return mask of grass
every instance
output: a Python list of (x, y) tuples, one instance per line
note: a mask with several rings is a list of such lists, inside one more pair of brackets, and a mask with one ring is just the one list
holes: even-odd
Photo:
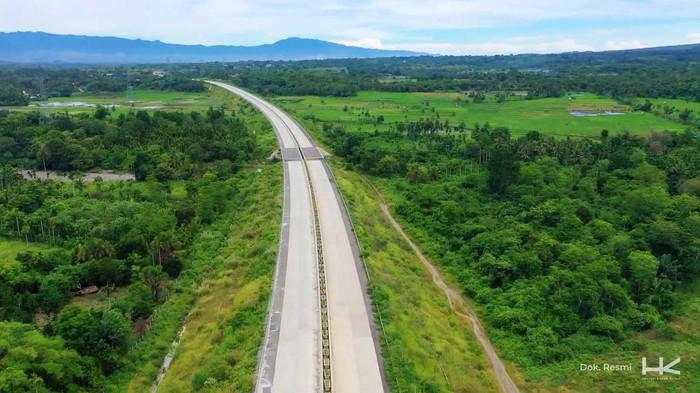
[[(194, 242), (186, 262), (186, 268), (169, 289), (170, 297), (154, 311), (150, 330), (132, 346), (125, 360), (126, 365), (108, 379), (109, 392), (148, 392), (163, 361), (184, 322), (187, 326), (171, 367), (158, 391), (192, 391), (196, 385), (200, 391), (251, 391), (258, 351), (263, 336), (268, 294), (271, 284), (281, 213), (282, 171), (279, 164), (264, 161), (244, 168), (235, 177), (237, 197), (229, 201), (225, 214), (202, 232)], [(270, 126), (259, 113), (248, 105), (217, 88), (209, 91), (216, 103), (239, 114), (246, 124), (255, 129), (259, 145), (265, 155), (274, 148), (276, 140)], [(181, 182), (172, 182), (169, 192), (176, 197), (186, 192)]]
[[(700, 102), (691, 101), (680, 99), (659, 98), (651, 99), (650, 100), (655, 107), (661, 108), (665, 105), (672, 107), (674, 107), (679, 110), (689, 109), (695, 112), (696, 116), (700, 114)], [(640, 103), (645, 100), (642, 99), (634, 101)]]
[[(508, 127), (514, 135), (521, 135), (535, 129), (547, 134), (563, 137), (598, 136), (604, 128), (615, 134), (626, 131), (635, 134), (644, 134), (656, 131), (685, 129), (682, 124), (647, 113), (631, 111), (630, 107), (620, 104), (613, 100), (590, 94), (578, 94), (565, 97), (526, 100), (521, 97), (511, 97), (504, 103), (496, 103), (491, 96), (483, 103), (467, 102), (467, 96), (459, 93), (403, 93), (364, 91), (353, 97), (278, 97), (273, 100), (300, 118), (315, 119), (322, 121), (342, 124), (351, 129), (372, 130), (390, 127), (391, 123), (430, 117), (439, 115), (442, 120), (448, 120), (453, 124), (464, 122), (470, 127), (476, 122)], [(621, 115), (589, 117), (575, 117), (570, 114), (570, 110), (618, 110), (626, 113)], [(384, 118), (384, 124), (378, 125), (375, 118), (381, 114)]]
[(276, 255), (279, 231), (281, 208), (281, 180), (279, 164), (269, 164), (250, 181), (241, 192), (239, 203), (240, 207), (231, 223), (234, 230), (226, 245), (220, 253), (221, 264), (216, 273), (202, 282), (196, 294), (197, 299), (187, 319), (186, 328), (170, 368), (159, 388), (159, 392), (218, 391), (252, 391), (257, 358), (256, 356), (264, 334), (264, 324)]
[(16, 264), (16, 259), (17, 254), (27, 251), (40, 251), (49, 247), (40, 243), (28, 243), (19, 241), (0, 239), (0, 268), (5, 268), (13, 266)]
[(126, 358), (126, 366), (110, 378), (108, 392), (148, 392), (164, 359), (183, 324), (187, 326), (174, 360), (159, 392), (191, 391), (196, 380), (209, 390), (246, 391), (251, 386), (255, 369), (257, 352), (264, 333), (264, 320), (275, 257), (281, 212), (281, 169), (278, 163), (266, 163), (257, 168), (246, 168), (234, 177), (238, 194), (230, 203), (225, 214), (200, 234), (192, 246), (186, 269), (170, 288), (170, 297), (153, 313), (151, 329), (134, 344)]
[(434, 284), (420, 261), (386, 220), (380, 210), (378, 197), (358, 173), (343, 169), (339, 161), (334, 161), (333, 166), (340, 190), (347, 199), (351, 215), (355, 221), (358, 236), (371, 279), (370, 290), (375, 310), (375, 320), (381, 334), (382, 352), (388, 382), (393, 392), (498, 392), (487, 361), (473, 335), (469, 322), (452, 313), (444, 295)]

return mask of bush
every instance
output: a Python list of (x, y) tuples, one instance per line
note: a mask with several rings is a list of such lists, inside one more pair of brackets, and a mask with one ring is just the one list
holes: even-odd
[(611, 316), (605, 315), (592, 318), (588, 322), (588, 329), (591, 333), (595, 334), (609, 337), (614, 339), (618, 339), (622, 337), (624, 327), (622, 322)]

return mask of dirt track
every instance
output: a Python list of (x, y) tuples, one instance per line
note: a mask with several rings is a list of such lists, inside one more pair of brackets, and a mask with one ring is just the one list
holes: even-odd
[(497, 380), (498, 386), (503, 393), (519, 393), (519, 390), (507, 372), (503, 363), (495, 351), (478, 318), (470, 308), (459, 290), (451, 287), (446, 283), (437, 267), (429, 260), (425, 257), (418, 246), (410, 239), (401, 226), (393, 217), (387, 205), (383, 200), (382, 196), (374, 186), (367, 182), (370, 186), (380, 198), (380, 207), (383, 214), (391, 224), (401, 235), (410, 246), (416, 255), (429, 272), (435, 285), (441, 289), (446, 296), (451, 309), (454, 313), (470, 321), (476, 338), (482, 347), (488, 359)]

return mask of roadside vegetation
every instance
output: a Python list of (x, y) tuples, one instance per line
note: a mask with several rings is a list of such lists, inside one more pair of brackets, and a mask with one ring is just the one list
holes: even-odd
[(445, 296), (432, 282), (427, 271), (405, 242), (382, 215), (377, 195), (358, 173), (344, 169), (341, 162), (333, 162), (333, 168), (340, 190), (346, 198), (360, 241), (362, 254), (366, 262), (370, 279), (369, 287), (375, 313), (375, 323), (379, 331), (387, 380), (393, 392), (499, 392), (490, 367), (473, 335), (470, 322), (452, 312)]
[[(239, 193), (236, 197), (236, 210), (231, 213), (228, 225), (232, 229), (225, 246), (218, 251), (215, 260), (206, 265), (210, 272), (198, 287), (194, 303), (184, 323), (185, 329), (174, 354), (173, 361), (159, 387), (158, 392), (223, 391), (247, 392), (253, 390), (258, 351), (262, 344), (274, 269), (277, 255), (282, 207), (282, 169), (279, 162), (265, 162), (240, 174), (238, 182)], [(230, 100), (228, 104), (238, 113), (242, 113), (249, 128), (261, 131), (258, 135), (258, 142), (264, 151), (273, 151), (276, 147), (275, 137), (267, 120), (255, 109), (221, 89), (215, 89), (215, 94), (221, 93)], [(141, 390), (137, 384), (132, 384), (129, 389), (135, 392)]]
[[(6, 257), (0, 271), (0, 391), (123, 391), (128, 387), (140, 392), (149, 389), (158, 368), (196, 299), (207, 291), (199, 287), (204, 279), (217, 280), (228, 270), (246, 277), (233, 277), (244, 289), (248, 278), (264, 289), (271, 264), (268, 246), (277, 234), (260, 227), (250, 229), (247, 215), (258, 197), (266, 199), (273, 217), (280, 169), (262, 163), (275, 139), (268, 128), (253, 130), (258, 120), (247, 120), (246, 115), (211, 108), (205, 112), (135, 112), (113, 113), (99, 108), (90, 114), (54, 114), (3, 112), (0, 116), (0, 139), (4, 143), (0, 176), (0, 234)], [(247, 341), (248, 346), (237, 353), (239, 364), (234, 368), (232, 384), (249, 385), (264, 311), (248, 317), (248, 311), (265, 303), (265, 291), (246, 300), (245, 290), (229, 322), (248, 327), (247, 334), (225, 339), (224, 343)], [(23, 180), (16, 172), (21, 168), (84, 172), (97, 168), (134, 172), (138, 181), (118, 182), (43, 182)], [(237, 247), (231, 258), (223, 258), (232, 247), (229, 239), (259, 235), (267, 241), (251, 240), (253, 248)], [(219, 366), (213, 365), (210, 371), (219, 378)]]
[[(159, 386), (158, 392), (223, 391), (252, 391), (258, 350), (262, 342), (268, 301), (278, 244), (279, 222), (281, 211), (281, 169), (278, 164), (270, 163), (242, 171), (236, 178), (238, 192), (230, 205), (233, 209), (218, 223), (208, 229), (195, 247), (201, 259), (190, 274), (191, 278), (181, 281), (182, 291), (178, 291), (158, 312), (164, 323), (161, 330), (168, 334), (158, 334), (158, 328), (148, 335), (134, 352), (132, 375), (116, 376), (117, 387), (113, 391), (141, 392), (150, 389), (162, 364), (164, 355), (169, 352), (173, 341), (177, 342), (171, 364)], [(185, 328), (181, 338), (175, 338), (182, 324)], [(120, 383), (126, 384), (125, 390)]]

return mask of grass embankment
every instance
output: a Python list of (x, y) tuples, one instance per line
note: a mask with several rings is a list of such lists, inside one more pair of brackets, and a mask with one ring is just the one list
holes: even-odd
[(426, 269), (398, 233), (394, 230), (381, 213), (379, 200), (374, 192), (357, 173), (344, 169), (335, 161), (333, 167), (341, 191), (347, 200), (371, 279), (370, 290), (375, 312), (375, 320), (381, 335), (382, 352), (388, 382), (393, 392), (498, 392), (487, 361), (473, 335), (469, 322), (453, 313), (444, 295), (433, 283)]
[[(262, 342), (268, 301), (278, 246), (282, 201), (282, 181), (281, 168), (278, 163), (266, 163), (260, 172), (255, 172), (254, 178), (241, 179), (242, 191), (237, 202), (239, 208), (231, 222), (232, 234), (226, 247), (221, 250), (218, 258), (223, 261), (217, 272), (203, 282), (197, 294), (197, 299), (187, 318), (186, 327), (176, 351), (174, 359), (159, 388), (159, 392), (210, 391), (252, 391), (258, 350)], [(269, 125), (259, 112), (243, 101), (221, 89), (212, 88), (210, 94), (218, 105), (244, 115), (247, 125), (253, 129), (264, 131), (256, 135), (264, 151), (274, 150), (276, 141)]]
[(233, 232), (226, 245), (220, 252), (216, 272), (202, 283), (196, 294), (197, 299), (187, 319), (186, 328), (175, 354), (174, 360), (159, 388), (159, 392), (212, 391), (252, 391), (258, 349), (263, 339), (265, 317), (277, 250), (281, 209), (281, 180), (279, 164), (269, 164), (263, 171), (244, 181), (250, 181), (241, 192), (238, 202), (240, 207), (231, 223)]
[[(282, 169), (280, 164), (263, 161), (242, 170), (231, 180), (236, 183), (237, 194), (228, 204), (226, 213), (199, 236), (191, 249), (187, 262), (187, 268), (173, 285), (169, 299), (154, 312), (150, 329), (130, 350), (127, 360), (128, 366), (110, 379), (110, 392), (144, 392), (149, 390), (165, 357), (182, 326), (186, 325), (173, 361), (160, 386), (159, 392), (188, 391), (252, 391), (258, 350), (263, 339), (266, 312), (278, 245), (282, 198)], [(263, 152), (273, 151), (276, 141), (270, 126), (259, 113), (245, 103), (218, 89), (213, 89), (208, 93), (217, 98), (217, 104), (241, 114), (248, 126), (257, 130), (256, 136)], [(183, 193), (182, 184), (175, 182), (171, 186), (171, 194)]]
[[(649, 113), (633, 112), (629, 106), (622, 105), (613, 100), (590, 94), (578, 94), (567, 97), (526, 100), (522, 97), (514, 96), (499, 104), (490, 95), (484, 103), (474, 103), (463, 93), (400, 93), (364, 91), (353, 97), (280, 97), (274, 101), (301, 118), (311, 118), (345, 125), (349, 129), (360, 129), (370, 131), (391, 127), (391, 123), (429, 118), (439, 115), (441, 120), (448, 120), (454, 125), (463, 122), (470, 128), (477, 122), (483, 124), (488, 122), (493, 126), (507, 126), (515, 136), (534, 130), (557, 136), (598, 136), (604, 128), (615, 134), (626, 131), (635, 134), (645, 134), (656, 131), (685, 129), (684, 125)], [(575, 117), (569, 113), (574, 110), (593, 111), (611, 110), (625, 112), (621, 115)], [(376, 120), (379, 115), (384, 117), (384, 124), (378, 124)]]
[(129, 353), (128, 360), (130, 367), (114, 376), (111, 386), (113, 392), (147, 392), (155, 378), (163, 360), (183, 323), (187, 326), (170, 369), (158, 391), (192, 391), (195, 387), (210, 391), (249, 391), (252, 386), (258, 348), (263, 337), (265, 315), (276, 255), (281, 209), (281, 169), (278, 163), (261, 164), (260, 171), (254, 168), (243, 169), (235, 178), (238, 192), (224, 217), (212, 225), (196, 240), (190, 253), (189, 267), (174, 284), (170, 298), (154, 312), (151, 328)]

